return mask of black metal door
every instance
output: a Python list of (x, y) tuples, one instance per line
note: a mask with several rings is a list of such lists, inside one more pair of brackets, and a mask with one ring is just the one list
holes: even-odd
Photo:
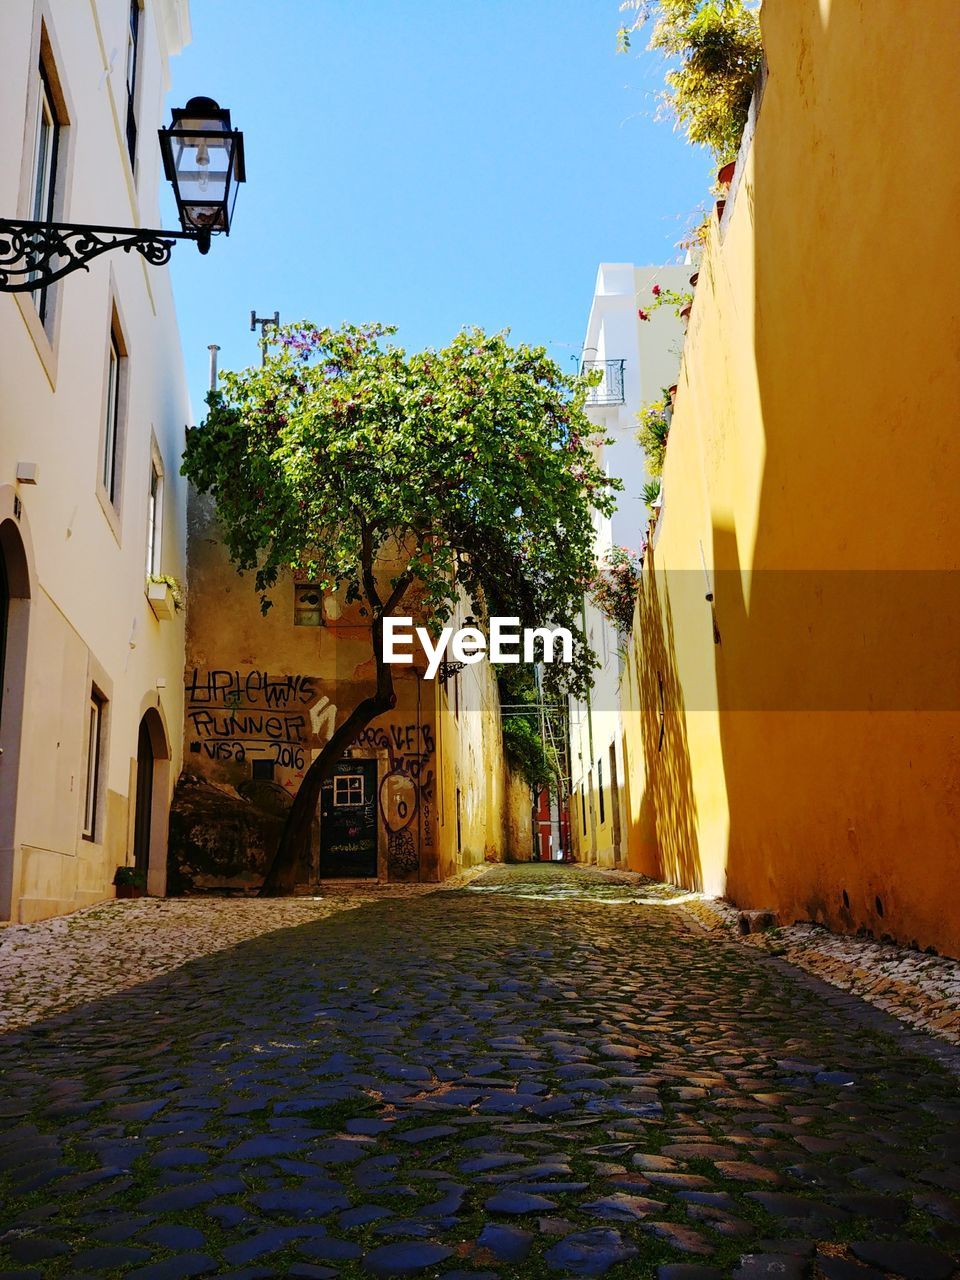
[(344, 759), (338, 763), (334, 776), (323, 784), (320, 803), (320, 855), (319, 874), (321, 878), (346, 878), (377, 877), (377, 760)]
[(140, 725), (138, 743), (135, 823), (134, 828), (134, 852), (136, 869), (146, 874), (148, 869), (152, 822), (152, 798), (154, 774), (154, 755), (148, 727), (144, 718)]

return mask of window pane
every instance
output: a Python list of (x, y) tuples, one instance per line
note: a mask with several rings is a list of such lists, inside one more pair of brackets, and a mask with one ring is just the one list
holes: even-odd
[(314, 584), (297, 583), (294, 588), (294, 626), (323, 626), (323, 599), (322, 590)]
[[(59, 126), (54, 110), (49, 84), (42, 66), (39, 70), (38, 107), (32, 212), (33, 221), (49, 221), (53, 219)], [(41, 287), (32, 294), (42, 323), (46, 320), (47, 302), (47, 290)]]
[(334, 777), (334, 794), (333, 798), (335, 806), (361, 806), (364, 802), (364, 779), (362, 775), (340, 775)]
[(162, 541), (161, 535), (162, 529), (162, 478), (159, 473), (156, 464), (152, 462), (150, 488), (148, 502), (147, 547), (146, 571), (148, 577), (159, 573)]
[(115, 501), (116, 491), (117, 435), (119, 410), (120, 355), (115, 338), (111, 337), (108, 370), (108, 378), (102, 473), (102, 483), (111, 501)]
[(127, 101), (127, 117), (126, 124), (127, 144), (131, 165), (135, 164), (137, 139), (137, 124), (135, 110), (135, 96), (138, 60), (139, 31), (140, 27), (140, 9), (139, 0), (131, 0), (129, 30), (128, 35), (126, 69)]
[(89, 703), (87, 733), (88, 739), (83, 834), (90, 839), (94, 838), (95, 830), (100, 748), (101, 704), (94, 696)]

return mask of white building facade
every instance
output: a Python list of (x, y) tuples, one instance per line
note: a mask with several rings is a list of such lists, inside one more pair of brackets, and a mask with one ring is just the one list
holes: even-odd
[[(44, 290), (0, 296), (0, 920), (30, 921), (112, 897), (115, 869), (136, 865), (153, 893), (165, 888), (168, 809), (181, 758), (184, 636), (182, 614), (169, 608), (171, 592), (147, 591), (150, 577), (185, 577), (185, 483), (179, 469), (189, 402), (168, 271), (148, 265), (136, 252), (111, 251)], [(0, 217), (90, 224), (158, 227), (159, 145), (169, 60), (190, 39), (188, 0), (5, 0), (0, 7)]]
[[(612, 518), (595, 517), (598, 561), (602, 561), (613, 544), (638, 553), (645, 540), (649, 517), (643, 490), (651, 480), (642, 448), (636, 439), (638, 411), (677, 381), (685, 326), (669, 304), (651, 311), (653, 284), (678, 292), (689, 292), (692, 266), (640, 267), (621, 263), (600, 265), (582, 353), (583, 368), (600, 368), (603, 378), (586, 405), (588, 417), (611, 439), (598, 450), (605, 473), (624, 482)], [(625, 773), (619, 691), (622, 662), (615, 628), (587, 597), (583, 608), (587, 636), (601, 664), (587, 699), (570, 701), (571, 837), (577, 860), (613, 867), (626, 864)], [(648, 312), (649, 320), (641, 319), (640, 310)]]

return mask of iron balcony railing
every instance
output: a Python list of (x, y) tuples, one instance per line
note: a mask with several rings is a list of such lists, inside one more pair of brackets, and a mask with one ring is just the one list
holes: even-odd
[(618, 405), (624, 403), (624, 373), (625, 359), (615, 360), (583, 360), (581, 366), (581, 374), (600, 370), (603, 375), (602, 381), (590, 389), (586, 402), (587, 406)]

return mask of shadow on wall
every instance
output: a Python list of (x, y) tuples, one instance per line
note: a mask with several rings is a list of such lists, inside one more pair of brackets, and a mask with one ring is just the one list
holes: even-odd
[(644, 862), (650, 864), (650, 872), (667, 881), (700, 891), (704, 885), (697, 838), (697, 815), (687, 737), (684, 697), (678, 673), (673, 620), (668, 583), (654, 571), (641, 573), (634, 627), (634, 657), (638, 686), (639, 717), (646, 782), (639, 817), (641, 852)]

